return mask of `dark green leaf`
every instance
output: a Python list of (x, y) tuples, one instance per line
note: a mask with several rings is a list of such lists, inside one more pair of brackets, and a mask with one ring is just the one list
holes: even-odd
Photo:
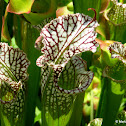
[(65, 6), (73, 0), (58, 0), (58, 6), (61, 6), (59, 7), (64, 6)]
[(36, 60), (39, 55), (39, 53), (34, 47), (35, 41), (37, 37), (39, 34), (38, 30), (34, 28), (29, 24), (20, 18), (19, 16), (15, 15), (14, 18), (14, 33), (18, 47), (22, 49), (23, 50), (27, 53), (27, 56), (30, 61), (30, 65), (28, 70), (29, 76), (28, 82), (27, 83), (26, 92), (25, 109), (25, 116), (23, 122), (24, 120), (25, 125), (28, 125), (33, 126), (35, 113), (36, 98), (38, 94), (38, 90), (40, 81), (40, 70), (36, 65)]
[(124, 92), (124, 90), (122, 90), (120, 84), (112, 81), (113, 80), (107, 79), (109, 78), (104, 78), (102, 82), (105, 84), (103, 84), (104, 86), (102, 88), (102, 92), (101, 94), (99, 108), (100, 110), (97, 116), (100, 118), (103, 118), (103, 125), (101, 126), (110, 126), (114, 125), (116, 117), (117, 114), (122, 100)]
[[(21, 44), (20, 42), (19, 44), (24, 51), (25, 52), (27, 53), (27, 56), (31, 63), (28, 70), (29, 75), (29, 79), (27, 83), (26, 92), (25, 110), (25, 125), (29, 125), (32, 126), (34, 122), (35, 111), (36, 99), (36, 98), (38, 94), (38, 90), (40, 82), (40, 70), (36, 65), (36, 60), (39, 54), (39, 53), (34, 47), (34, 45), (36, 38), (39, 34), (40, 33), (29, 24), (26, 22), (22, 20), (20, 26), (21, 24), (21, 32), (22, 30), (21, 34), (22, 40), (20, 40)], [(20, 30), (19, 33), (20, 35)]]
[(94, 8), (96, 10), (97, 14), (97, 21), (99, 17), (100, 7), (101, 9), (100, 5), (101, 7), (101, 0), (73, 0), (74, 10), (75, 13), (80, 12), (78, 13), (82, 13), (90, 16), (92, 17), (95, 15), (91, 12), (93, 11), (88, 11), (88, 8)]
[[(50, 0), (50, 2), (47, 0), (43, 0), (45, 1), (35, 1), (35, 5), (33, 5), (33, 7), (32, 12), (31, 12), (28, 14), (24, 14), (24, 16), (28, 22), (29, 22), (34, 25), (39, 24), (40, 24), (44, 19), (52, 17), (56, 17), (57, 4), (57, 0)], [(38, 7), (40, 7), (40, 10), (38, 10)], [(43, 11), (39, 11), (42, 9)], [(43, 9), (42, 8), (43, 5)]]
[(4, 6), (4, 1), (2, 0), (0, 0), (0, 9), (1, 7), (0, 14), (0, 42), (1, 40), (1, 35), (2, 23), (2, 19)]

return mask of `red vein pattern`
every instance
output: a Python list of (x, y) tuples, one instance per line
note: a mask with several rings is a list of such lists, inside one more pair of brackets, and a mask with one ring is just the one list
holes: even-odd
[(115, 42), (109, 46), (109, 50), (111, 54), (112, 59), (113, 58), (117, 58), (122, 61), (122, 62), (126, 64), (126, 45), (125, 47), (122, 43), (121, 45), (121, 42)]
[[(27, 69), (30, 63), (27, 58), (25, 53), (19, 49), (18, 48), (14, 49), (14, 48), (10, 46), (9, 47), (7, 43), (2, 43), (1, 41), (0, 46), (0, 93), (0, 99), (1, 103), (3, 103), (2, 107), (3, 107), (4, 112), (9, 115), (13, 112), (16, 119), (17, 114), (18, 114), (23, 111), (24, 99), (24, 83), (28, 78), (28, 76)], [(5, 100), (2, 100), (3, 97), (5, 97)]]
[[(55, 87), (59, 89), (60, 91), (65, 93), (70, 94), (78, 93), (83, 91), (88, 87), (91, 82), (93, 77), (93, 73), (88, 71), (88, 72), (84, 70), (83, 72), (82, 72), (77, 76), (81, 82), (82, 86), (78, 87), (74, 89), (68, 90), (63, 89), (63, 88), (58, 86), (58, 81), (60, 74), (65, 66), (72, 57), (82, 52), (86, 51), (90, 51), (95, 52), (98, 45), (96, 41), (95, 40), (97, 34), (96, 33), (94, 30), (94, 28), (98, 26), (98, 24), (94, 17), (92, 20), (92, 18), (83, 14), (82, 14), (76, 13), (78, 14), (70, 14), (66, 16), (62, 16), (53, 20), (49, 23), (43, 27), (40, 35), (37, 41), (41, 41), (44, 46), (43, 48), (42, 46), (41, 52), (44, 54), (38, 58), (36, 62), (37, 66), (42, 67), (44, 67), (46, 63), (53, 68), (54, 72), (55, 70), (54, 77), (54, 83)], [(46, 85), (44, 84), (43, 86), (42, 84), (42, 88)], [(78, 60), (75, 60), (75, 65), (77, 61)]]
[(42, 87), (42, 101), (44, 108), (45, 106), (45, 111), (50, 113), (54, 119), (61, 116), (61, 115), (68, 114), (71, 108), (73, 103), (76, 98), (76, 94), (81, 92), (85, 90), (90, 84), (93, 78), (93, 73), (90, 71), (85, 71), (87, 66), (86, 67), (86, 63), (81, 57), (77, 56), (73, 56), (75, 57), (72, 57), (63, 69), (61, 73), (59, 74), (60, 73), (55, 71), (57, 70), (53, 70), (53, 72), (51, 72), (52, 70), (53, 69), (46, 64), (41, 68), (42, 70), (42, 77), (41, 81)]
[[(75, 56), (71, 58), (70, 62), (67, 63), (66, 67), (64, 67), (62, 72), (57, 72), (58, 70), (55, 71), (54, 83), (57, 88), (62, 92), (66, 93), (67, 94), (75, 94), (85, 91), (88, 87), (92, 81), (93, 77), (93, 72), (89, 71), (86, 71), (86, 64), (84, 60), (80, 57), (79, 56)], [(69, 91), (68, 88), (64, 89), (62, 85), (64, 85), (66, 82), (66, 85), (70, 84), (71, 89)], [(65, 80), (63, 82), (59, 81), (61, 80)], [(75, 87), (73, 86), (74, 84), (75, 86)], [(61, 84), (61, 88), (60, 86)]]
[(44, 54), (37, 60), (36, 64), (41, 67), (46, 61), (49, 64), (53, 62), (55, 64), (61, 64), (66, 63), (68, 62), (70, 58), (79, 53), (86, 51), (90, 51), (95, 52), (98, 45), (96, 41), (95, 40), (97, 34), (96, 33), (94, 30), (94, 28), (98, 26), (98, 25), (97, 21), (92, 21), (94, 20), (90, 17), (83, 14), (82, 14), (76, 13), (78, 14), (70, 14), (66, 16), (62, 16), (57, 18), (53, 20), (48, 24), (43, 27), (41, 32), (40, 35), (42, 39), (42, 43), (44, 46), (41, 50), (41, 52)]
[[(77, 55), (78, 54), (85, 51), (90, 51), (95, 52), (98, 45), (95, 39), (97, 35), (95, 31), (94, 30), (98, 25), (98, 24), (94, 17), (93, 19), (86, 15), (77, 13), (78, 14), (70, 14), (66, 16), (62, 16), (57, 18), (53, 20), (42, 28), (39, 38), (35, 41), (41, 45), (36, 47), (42, 47), (40, 51), (44, 54), (38, 58), (36, 62), (37, 66), (41, 67), (41, 82), (42, 104), (42, 110), (43, 120), (47, 120), (47, 122), (51, 122), (51, 117), (54, 120), (58, 118), (59, 120), (61, 119), (62, 125), (66, 125), (66, 121), (62, 122), (65, 118), (62, 119), (62, 115), (66, 115), (67, 119), (70, 111), (78, 93), (85, 91), (90, 84), (93, 78), (93, 73), (90, 71), (86, 71), (86, 63), (82, 58)], [(53, 123), (54, 123), (55, 126), (55, 120)]]
[[(10, 46), (9, 47), (7, 43), (0, 43), (0, 61), (1, 61), (9, 68), (12, 73), (16, 78), (19, 82), (20, 79), (22, 82), (26, 80), (27, 80), (28, 76), (27, 71), (28, 65), (29, 67), (29, 62), (27, 58), (25, 53), (19, 49), (18, 48), (14, 49), (14, 48)], [(1, 70), (0, 71), (0, 78), (3, 77), (7, 77), (11, 80), (10, 81), (12, 80), (8, 74), (8, 72), (6, 72), (6, 69), (2, 68), (2, 65), (0, 65)]]

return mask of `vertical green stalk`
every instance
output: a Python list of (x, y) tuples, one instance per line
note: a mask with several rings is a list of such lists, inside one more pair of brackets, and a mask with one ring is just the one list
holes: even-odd
[(79, 12), (80, 13), (85, 13), (83, 14), (88, 15), (92, 17), (95, 16), (93, 15), (95, 14), (90, 11), (88, 11), (88, 8), (94, 8), (96, 10), (97, 14), (97, 21), (99, 17), (99, 13), (101, 6), (101, 0), (73, 0), (74, 10), (75, 13)]
[(40, 70), (36, 65), (36, 59), (40, 56), (39, 51), (34, 48), (34, 44), (36, 39), (39, 35), (39, 32), (31, 26), (31, 25), (24, 21), (22, 21), (21, 24), (22, 27), (21, 28), (22, 34), (21, 32), (22, 40), (22, 49), (26, 52), (27, 56), (30, 61), (30, 65), (28, 69), (29, 77), (26, 89), (26, 95), (25, 112), (25, 125), (33, 126), (34, 124), (35, 109), (36, 103), (36, 97), (38, 97), (38, 92), (40, 81)]
[(21, 23), (20, 16), (18, 15), (14, 15), (13, 19), (14, 17), (13, 22), (14, 20), (14, 27), (15, 25), (14, 30), (14, 36), (17, 44), (20, 49), (22, 49), (22, 42), (21, 29)]
[(118, 112), (124, 93), (124, 89), (122, 92), (121, 89), (120, 84), (117, 83), (112, 81), (113, 80), (111, 80), (107, 78), (105, 78), (105, 80), (107, 83), (106, 82), (107, 88), (106, 87), (106, 92), (105, 96), (106, 94), (105, 104), (104, 104), (105, 106), (103, 118), (103, 126), (113, 126)]
[(91, 111), (90, 116), (90, 120), (91, 122), (94, 118), (94, 113), (93, 100), (93, 90), (91, 90)]
[(0, 0), (0, 42), (1, 40), (1, 35), (2, 23), (2, 19), (4, 6), (4, 1), (2, 0)]
[(26, 125), (33, 126), (34, 124), (35, 109), (36, 103), (36, 99), (38, 96), (38, 92), (40, 80), (40, 70), (36, 65), (36, 60), (39, 56), (40, 55), (39, 51), (34, 48), (34, 46), (36, 39), (39, 35), (39, 31), (38, 33), (37, 29), (33, 28), (32, 25), (21, 19), (18, 15), (14, 15), (14, 37), (15, 35), (16, 42), (19, 48), (23, 50), (27, 55), (28, 58), (30, 62), (28, 69), (29, 78), (26, 85), (25, 107), (24, 114), (24, 118), (23, 122), (25, 126)]
[(106, 89), (106, 86), (104, 82), (104, 78), (102, 76), (101, 81), (102, 79), (101, 83), (102, 81), (101, 85), (102, 83), (101, 88), (101, 90), (99, 103), (96, 115), (96, 118), (101, 118), (102, 116), (101, 117), (102, 113), (101, 115), (102, 111), (102, 105), (104, 97), (104, 93)]
[(103, 91), (103, 90), (105, 91), (101, 93), (100, 104), (102, 105), (98, 106), (101, 108), (98, 108), (97, 117), (99, 118), (103, 118), (103, 121), (102, 126), (113, 126), (118, 112), (124, 93), (124, 90), (121, 91), (121, 87), (119, 83), (114, 82), (108, 78), (104, 78), (103, 85), (105, 85), (101, 88), (105, 88), (101, 90)]
[[(0, 42), (1, 40), (1, 35), (2, 23), (3, 10), (4, 6), (4, 1), (2, 0), (0, 0), (0, 10), (1, 8), (0, 13)], [(0, 104), (0, 126), (1, 126), (2, 121), (1, 118), (1, 102)]]
[(82, 117), (82, 113), (83, 105), (84, 96), (85, 92), (79, 94), (78, 95), (75, 101), (72, 115), (68, 124), (66, 125), (69, 126), (80, 126)]
[(124, 3), (124, 0), (119, 0), (119, 2)]

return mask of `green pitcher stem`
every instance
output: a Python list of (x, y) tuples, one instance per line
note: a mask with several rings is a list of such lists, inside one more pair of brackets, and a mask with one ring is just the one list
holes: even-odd
[(94, 113), (93, 100), (93, 96), (94, 98), (93, 94), (93, 90), (91, 90), (91, 111), (90, 116), (90, 120), (91, 122), (94, 118)]
[[(124, 94), (122, 90), (121, 92), (121, 88), (118, 88), (119, 84), (119, 83), (114, 82), (108, 78), (104, 78), (102, 82), (103, 84), (103, 85), (100, 98), (99, 105), (97, 113), (97, 117), (99, 118), (103, 118), (103, 121), (102, 126), (113, 126), (115, 122), (118, 111), (122, 100)], [(116, 93), (113, 91), (116, 87)]]
[[(105, 87), (106, 89), (105, 83), (102, 83), (103, 84), (102, 87), (99, 101), (98, 109), (96, 114), (96, 118), (100, 118), (101, 117), (101, 113), (102, 103), (104, 95)], [(101, 78), (102, 82), (104, 81), (104, 78), (103, 77)]]

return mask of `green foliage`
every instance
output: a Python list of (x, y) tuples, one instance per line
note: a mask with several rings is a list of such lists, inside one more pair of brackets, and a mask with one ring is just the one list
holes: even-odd
[(24, 13), (29, 13), (31, 10), (32, 5), (34, 1), (35, 0), (28, 0), (22, 1), (24, 0), (18, 0), (18, 2), (15, 0), (10, 0), (10, 1), (7, 7), (8, 12), (19, 14)]
[[(97, 113), (97, 117), (99, 117), (103, 118), (103, 126), (109, 125), (107, 126), (113, 126), (115, 121), (116, 116), (118, 112), (118, 110), (120, 106), (123, 96), (124, 92), (124, 89), (122, 92), (120, 87), (119, 89), (120, 85), (118, 88), (116, 84), (116, 82), (114, 82), (111, 80), (107, 78), (104, 78), (103, 83), (104, 81), (104, 85), (102, 95), (100, 101), (101, 99), (100, 106), (100, 112)], [(117, 88), (115, 88), (115, 84), (116, 86)], [(116, 91), (116, 95), (115, 93)]]
[(2, 18), (3, 14), (4, 4), (3, 0), (0, 0), (0, 9), (1, 7), (0, 16), (0, 41), (1, 39), (1, 34), (2, 22)]
[[(114, 0), (110, 2), (112, 3), (110, 4), (111, 6), (105, 13), (106, 16), (105, 17), (108, 21), (110, 29), (110, 40), (118, 41), (124, 43), (125, 43), (126, 35), (125, 37), (126, 31), (126, 18), (125, 16), (126, 6), (124, 3), (123, 6), (120, 4), (118, 4), (118, 2)], [(118, 34), (119, 33), (121, 34)]]
[[(39, 34), (40, 33), (29, 24), (24, 21), (21, 21), (21, 27), (22, 25), (21, 29), (22, 33), (21, 31), (21, 37), (24, 39), (22, 39), (20, 44), (21, 44), (20, 48), (21, 48), (26, 52), (27, 56), (30, 61), (30, 65), (28, 71), (29, 75), (29, 79), (27, 83), (27, 89), (26, 100), (25, 115), (26, 119), (25, 117), (25, 125), (33, 125), (34, 121), (34, 119), (35, 113), (34, 115), (36, 103), (36, 99), (38, 96), (38, 92), (40, 81), (40, 70), (36, 65), (36, 59), (39, 55), (39, 52), (38, 51), (34, 49), (34, 43), (36, 39), (36, 38)], [(20, 31), (19, 32), (20, 34)]]
[[(16, 48), (23, 50), (30, 62), (28, 69), (29, 78), (24, 83), (25, 87), (19, 87), (16, 92), (16, 98), (20, 97), (19, 93), (23, 93), (24, 105), (23, 112), (17, 116), (20, 118), (15, 118), (16, 103), (14, 109), (12, 108), (10, 100), (13, 100), (15, 93), (14, 87), (10, 85), (6, 87), (2, 86), (11, 83), (2, 78), (2, 73), (4, 68), (5, 75), (13, 80), (13, 84), (16, 85), (16, 83), (21, 82), (15, 76), (12, 69), (5, 63), (1, 61), (3, 54), (0, 52), (0, 126), (34, 126), (38, 125), (47, 126), (117, 126), (124, 126), (119, 122), (126, 120), (126, 76), (126, 48), (123, 43), (126, 43), (126, 3), (125, 5), (126, 0), (103, 0), (25, 0), (0, 0), (0, 38), (3, 43), (6, 42), (16, 50)], [(68, 58), (66, 53), (71, 54), (72, 50), (76, 47), (81, 39), (85, 42), (85, 37), (89, 32), (85, 30), (92, 27), (90, 23), (84, 23), (80, 25), (85, 27), (78, 33), (75, 28), (72, 32), (72, 23), (70, 28), (65, 37), (65, 38), (69, 39), (68, 44), (62, 46), (62, 50), (53, 49), (50, 43), (58, 40), (53, 38), (62, 31), (62, 29), (56, 29), (50, 34), (49, 38), (47, 33), (51, 29), (48, 29), (49, 23), (45, 28), (44, 25), (57, 16), (69, 13), (82, 13), (93, 18), (94, 19), (89, 21), (96, 23), (95, 18), (97, 20), (100, 25), (96, 28), (96, 32), (98, 33), (96, 41), (94, 36), (93, 42), (97, 41), (99, 43), (99, 47), (94, 51), (86, 45), (83, 46), (84, 50), (73, 54)], [(8, 116), (4, 112), (9, 104), (11, 106), (9, 110), (15, 110)], [(87, 87), (83, 87), (82, 77), (86, 82), (87, 78), (93, 83), (89, 83)], [(47, 56), (54, 56), (49, 52), (59, 53), (58, 57), (50, 60)], [(96, 17), (94, 15), (93, 11), (88, 11), (88, 8), (94, 8), (97, 14)], [(63, 39), (55, 45), (57, 47), (61, 47), (61, 42), (64, 43)], [(62, 68), (62, 71), (55, 72), (58, 68)], [(42, 53), (34, 48), (35, 45)], [(72, 37), (67, 34), (71, 31)], [(97, 47), (96, 42), (93, 46)], [(59, 30), (57, 34), (53, 33)], [(51, 36), (54, 41), (50, 40)], [(6, 61), (9, 58), (5, 57)], [(45, 31), (41, 29), (44, 27)], [(45, 60), (41, 57), (44, 56)], [(45, 50), (47, 46), (48, 50)], [(92, 77), (94, 72), (94, 78)], [(81, 75), (81, 78), (77, 77)], [(89, 86), (89, 89), (85, 89)], [(4, 104), (3, 102), (9, 102)], [(87, 49), (85, 53), (85, 48)], [(95, 26), (92, 31), (94, 30)]]
[(88, 11), (88, 8), (94, 8), (96, 10), (97, 14), (97, 20), (99, 17), (99, 13), (101, 4), (101, 0), (94, 0), (96, 1), (92, 0), (88, 1), (84, 0), (73, 0), (74, 10), (75, 13), (83, 13), (92, 17), (95, 15), (90, 11)]
[[(57, 0), (48, 0), (50, 1), (46, 0), (41, 0), (43, 1), (35, 1), (33, 5), (32, 11), (28, 14), (23, 14), (27, 21), (31, 23), (32, 25), (36, 25), (41, 23), (45, 18), (54, 17), (55, 17), (56, 13), (57, 5)], [(36, 9), (37, 7), (37, 11)], [(43, 11), (40, 11), (41, 10)]]

